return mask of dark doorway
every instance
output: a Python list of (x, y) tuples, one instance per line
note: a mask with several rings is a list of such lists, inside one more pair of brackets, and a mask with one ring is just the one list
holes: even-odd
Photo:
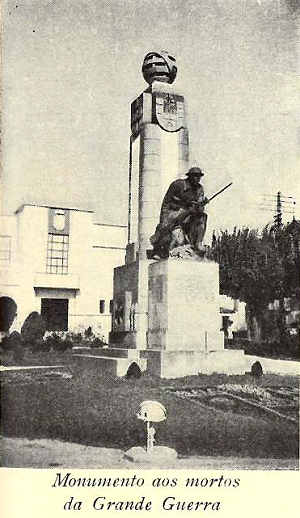
[(51, 331), (68, 331), (68, 299), (53, 299), (41, 298), (41, 314), (46, 324), (46, 330)]

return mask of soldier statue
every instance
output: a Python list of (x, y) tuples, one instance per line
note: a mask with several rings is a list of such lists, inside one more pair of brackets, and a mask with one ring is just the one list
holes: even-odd
[(160, 217), (160, 221), (156, 228), (155, 234), (150, 239), (153, 249), (151, 256), (155, 259), (166, 258), (172, 255), (172, 250), (177, 250), (181, 247), (187, 246), (195, 257), (200, 257), (204, 255), (205, 249), (203, 245), (203, 239), (205, 234), (207, 222), (207, 216), (204, 210), (204, 206), (209, 202), (205, 196), (203, 187), (200, 182), (204, 172), (198, 167), (191, 167), (186, 175), (186, 178), (173, 181), (170, 185), (162, 203)]

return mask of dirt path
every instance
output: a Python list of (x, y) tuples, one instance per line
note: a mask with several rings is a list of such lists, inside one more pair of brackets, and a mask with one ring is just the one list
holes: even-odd
[[(123, 450), (88, 446), (48, 439), (34, 440), (1, 437), (1, 467), (44, 468), (50, 468), (54, 469), (61, 468), (95, 469), (110, 468), (134, 469), (138, 467), (142, 469), (153, 468), (154, 464), (136, 464), (126, 459)], [(190, 457), (175, 459), (159, 467), (163, 468), (186, 469), (223, 469), (268, 470), (295, 470), (299, 469), (298, 459), (272, 459), (221, 457)]]

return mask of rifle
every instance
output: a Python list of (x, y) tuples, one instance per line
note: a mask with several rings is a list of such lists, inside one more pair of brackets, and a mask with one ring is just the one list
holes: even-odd
[(229, 187), (231, 186), (233, 182), (231, 182), (228, 184), (212, 196), (204, 202), (199, 202), (193, 201), (189, 202), (194, 205), (202, 206), (202, 207), (209, 203), (212, 200), (224, 191)]
[(207, 200), (206, 204), (210, 202), (213, 199), (224, 191), (229, 187), (231, 186), (233, 182), (231, 182), (228, 184), (212, 196)]

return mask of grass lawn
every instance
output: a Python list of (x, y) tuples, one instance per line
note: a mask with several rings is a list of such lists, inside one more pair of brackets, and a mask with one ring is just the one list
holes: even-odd
[[(48, 377), (35, 373), (19, 373), (12, 379), (8, 373), (3, 376), (1, 399), (2, 407), (2, 434), (9, 437), (44, 438), (60, 439), (87, 445), (121, 448), (125, 450), (133, 446), (145, 444), (145, 424), (135, 417), (139, 406), (143, 400), (157, 400), (167, 408), (168, 417), (165, 422), (155, 424), (157, 444), (175, 448), (180, 455), (212, 455), (286, 458), (298, 457), (298, 430), (296, 424), (267, 417), (252, 417), (248, 415), (241, 415), (219, 409), (206, 408), (190, 401), (178, 398), (174, 393), (165, 390), (166, 386), (205, 385), (215, 386), (224, 383), (253, 384), (251, 376), (228, 376), (222, 375), (196, 376), (174, 380), (163, 380), (145, 375), (138, 380), (112, 379), (94, 375), (87, 371), (79, 373), (74, 370), (73, 377), (69, 379), (55, 376)], [(22, 363), (27, 365), (72, 365), (71, 353), (42, 353), (38, 355), (27, 354)], [(261, 386), (298, 386), (298, 378), (266, 375), (261, 380)], [(11, 362), (5, 358), (3, 362), (6, 366)]]

